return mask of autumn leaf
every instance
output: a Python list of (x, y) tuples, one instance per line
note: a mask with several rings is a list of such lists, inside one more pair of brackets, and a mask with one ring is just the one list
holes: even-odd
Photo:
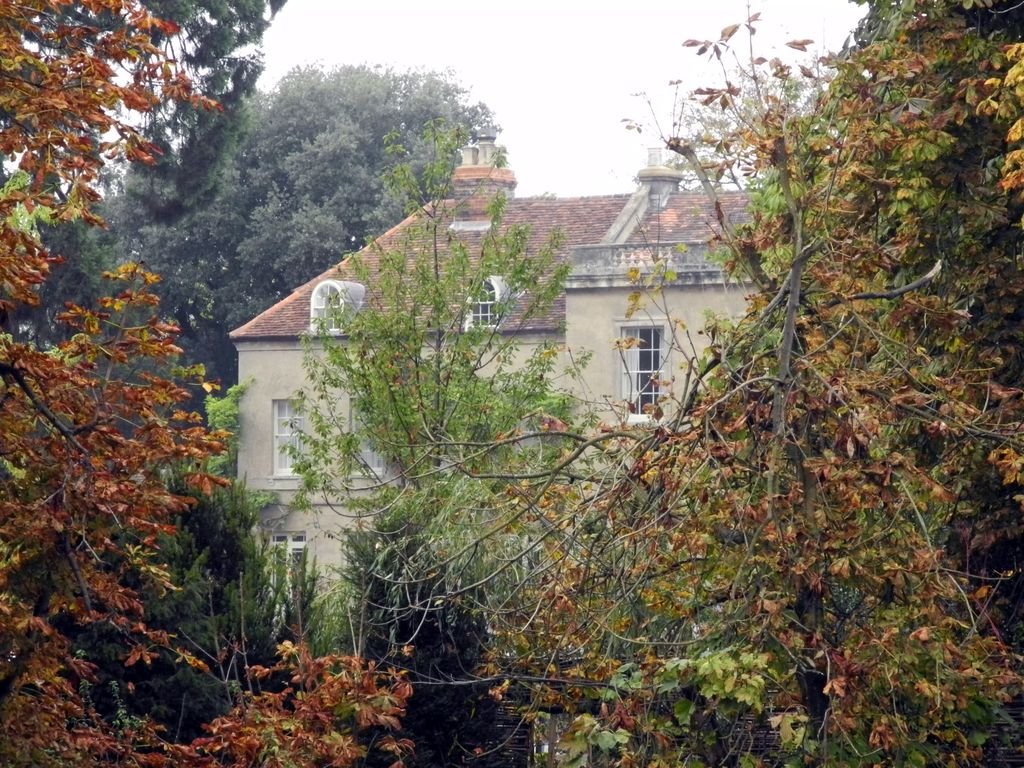
[(720, 38), (720, 42), (726, 42), (732, 38), (735, 34), (741, 25), (737, 23), (738, 24), (733, 24), (726, 27), (721, 31)]

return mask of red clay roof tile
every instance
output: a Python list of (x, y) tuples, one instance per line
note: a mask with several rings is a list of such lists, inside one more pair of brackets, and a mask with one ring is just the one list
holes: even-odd
[[(559, 253), (566, 259), (574, 247), (598, 244), (632, 196), (618, 195), (567, 198), (535, 197), (508, 199), (503, 218), (504, 225), (530, 225), (529, 249), (539, 249), (556, 230), (564, 238)], [(709, 241), (714, 235), (713, 210), (700, 192), (678, 192), (670, 196), (660, 210), (649, 210), (627, 241), (632, 244), (652, 242), (697, 244)], [(301, 285), (290, 295), (232, 332), (229, 337), (235, 342), (268, 339), (295, 338), (308, 331), (310, 326), (310, 301), (315, 286), (325, 279), (344, 277), (345, 261)], [(401, 234), (411, 225), (415, 217), (410, 217), (381, 236), (371, 245), (359, 252), (359, 256), (372, 272), (378, 261), (378, 254), (396, 246)], [(528, 325), (517, 326), (517, 330), (553, 330), (564, 324), (565, 304), (563, 295), (545, 317), (536, 318)], [(741, 217), (745, 198), (742, 193), (722, 193), (722, 203), (727, 215)], [(479, 200), (470, 200), (470, 206), (461, 208), (458, 219), (486, 222), (486, 214)], [(470, 250), (478, 247), (486, 231), (467, 228), (456, 232)]]

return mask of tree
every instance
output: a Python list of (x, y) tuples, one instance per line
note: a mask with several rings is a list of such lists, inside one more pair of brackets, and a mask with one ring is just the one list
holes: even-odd
[(274, 15), (284, 7), (286, 0), (153, 0), (147, 4), (153, 14), (176, 25), (156, 41), (169, 49), (180, 67), (188, 74), (197, 91), (217, 102), (217, 110), (197, 109), (185, 102), (166, 102), (149, 114), (142, 132), (160, 151), (154, 166), (129, 171), (129, 185), (136, 203), (141, 202), (157, 222), (169, 223), (211, 201), (244, 133), (247, 121), (243, 101), (254, 93), (263, 65), (259, 44)]
[[(486, 659), (489, 643), (486, 615), (475, 602), (484, 598), (481, 591), (470, 592), (468, 600), (444, 600), (453, 585), (434, 571), (444, 562), (437, 549), (448, 541), (444, 530), (426, 530), (419, 520), (409, 520), (409, 509), (402, 507), (393, 515), (383, 514), (369, 530), (349, 531), (345, 543), (344, 592), (328, 599), (347, 601), (335, 609), (359, 617), (358, 623), (333, 627), (328, 623), (322, 630), (347, 630), (361, 640), (360, 656), (380, 664), (384, 669), (406, 670), (415, 688), (396, 734), (415, 743), (415, 754), (406, 759), (409, 766), (461, 765), (471, 761), (480, 768), (509, 764), (501, 751), (503, 734), (495, 728), (500, 715), (498, 699), (490, 695), (491, 683), (473, 680)], [(347, 643), (348, 636), (323, 637), (323, 641), (336, 647)]]
[[(0, 642), (6, 662), (0, 680), (0, 750), (7, 765), (86, 763), (133, 750), (132, 734), (119, 741), (105, 724), (93, 722), (76, 686), (90, 675), (90, 664), (74, 659), (61, 627), (64, 622), (108, 622), (121, 628), (127, 644), (143, 655), (160, 636), (146, 632), (131, 579), (159, 582), (164, 576), (149, 565), (152, 538), (185, 503), (162, 485), (159, 472), (170, 463), (194, 462), (216, 449), (217, 441), (197, 427), (189, 415), (173, 410), (185, 393), (181, 386), (152, 372), (121, 378), (126, 363), (164, 365), (177, 354), (171, 329), (145, 313), (153, 304), (145, 272), (127, 264), (115, 276), (118, 292), (98, 310), (71, 308), (65, 317), (74, 334), (55, 350), (44, 351), (2, 335), (0, 358), (3, 394), (0, 416), (4, 438), (0, 499), (0, 552), (4, 593)], [(80, 9), (79, 25), (59, 24), (65, 3), (29, 2), (7, 8), (0, 30), (0, 56), (9, 63), (0, 99), (0, 148), (27, 175), (25, 185), (7, 185), (0, 200), (0, 269), (6, 290), (0, 304), (5, 320), (19, 309), (37, 303), (36, 288), (46, 280), (51, 262), (30, 221), (44, 212), (51, 219), (94, 221), (95, 182), (105, 156), (150, 159), (150, 149), (135, 129), (117, 116), (120, 110), (147, 110), (162, 98), (192, 98), (188, 82), (164, 58), (151, 39), (155, 30), (167, 28), (135, 3), (97, 2)], [(103, 22), (108, 18), (123, 21), (110, 31)], [(118, 67), (130, 76), (115, 77)]]
[[(201, 767), (224, 766), (241, 768), (255, 765), (315, 768), (325, 765), (342, 767), (356, 765), (368, 757), (387, 756), (394, 768), (401, 768), (403, 756), (411, 753), (412, 744), (406, 740), (381, 734), (398, 726), (405, 702), (411, 694), (410, 686), (398, 674), (381, 675), (370, 665), (351, 657), (311, 657), (304, 647), (285, 644), (280, 670), (291, 675), (291, 686), (280, 693), (261, 693), (234, 713), (211, 724), (211, 735), (196, 741), (202, 758), (194, 764)], [(359, 737), (374, 731), (380, 732), (365, 743)]]
[[(258, 47), (274, 13), (283, 7), (285, 0), (234, 0), (230, 2), (203, 0), (147, 2), (148, 11), (167, 22), (152, 32), (154, 44), (168, 50), (179, 68), (194, 84), (195, 91), (214, 101), (199, 104), (173, 99), (152, 103), (144, 119), (139, 117), (134, 126), (148, 143), (151, 162), (143, 166), (103, 168), (105, 194), (116, 198), (131, 195), (126, 221), (137, 227), (140, 221), (152, 220), (168, 225), (212, 200), (230, 164), (247, 125), (244, 100), (253, 94), (263, 64)], [(63, 330), (57, 318), (67, 301), (90, 307), (102, 294), (101, 275), (126, 257), (116, 234), (74, 221), (54, 221), (39, 230), (47, 249), (60, 259), (54, 262), (52, 277), (38, 292), (43, 312), (20, 311), (11, 327), (17, 337), (43, 344), (56, 343)], [(40, 18), (38, 26), (50, 35), (91, 22), (74, 3), (53, 3), (54, 11)], [(90, 20), (109, 32), (126, 22), (115, 14)]]
[[(191, 491), (193, 501), (186, 512), (174, 518), (174, 531), (159, 536), (157, 562), (165, 569), (174, 589), (139, 586), (139, 598), (145, 606), (148, 627), (174, 638), (174, 647), (157, 648), (147, 663), (125, 667), (123, 637), (114, 627), (92, 625), (83, 630), (67, 629), (74, 642), (75, 655), (97, 666), (90, 684), (90, 702), (103, 717), (148, 719), (162, 727), (165, 739), (186, 745), (204, 733), (204, 726), (231, 711), (247, 694), (282, 690), (287, 678), (277, 676), (257, 681), (249, 675), (254, 667), (272, 668), (278, 661), (277, 647), (283, 642), (301, 642), (312, 629), (312, 597), (317, 577), (311, 563), (291, 575), (273, 547), (257, 533), (262, 499), (237, 482), (204, 495)], [(172, 491), (183, 496), (191, 493), (179, 476), (167, 483)], [(181, 663), (179, 648), (196, 658), (193, 664)]]
[[(864, 46), (833, 62), (835, 74), (811, 115), (799, 115), (767, 91), (759, 116), (724, 143), (723, 171), (742, 163), (752, 178), (750, 222), (719, 221), (726, 263), (753, 285), (748, 314), (732, 328), (717, 327), (691, 394), (676, 405), (674, 418), (624, 457), (621, 479), (592, 490), (583, 509), (595, 512), (560, 538), (554, 556), (567, 564), (537, 589), (569, 605), (565, 617), (537, 629), (578, 651), (573, 679), (590, 682), (595, 711), (587, 712), (567, 693), (562, 697), (580, 713), (564, 742), (573, 762), (598, 750), (629, 760), (742, 764), (760, 725), (779, 763), (826, 765), (981, 765), (998, 742), (1001, 705), (1020, 688), (1018, 576), (1020, 489), (1019, 183), (1016, 148), (1021, 133), (1016, 64), (1020, 9), (995, 3), (873, 3)], [(683, 137), (667, 136), (666, 144), (690, 162), (712, 199), (718, 195), (710, 173)], [(777, 60), (751, 63), (761, 77), (786, 80), (799, 71)], [(693, 43), (717, 56), (742, 25), (733, 25), (717, 40)], [(728, 84), (699, 94), (730, 108), (733, 95)]]
[[(503, 196), (491, 200), (482, 220), (488, 231), (450, 238), (448, 228), (457, 205), (475, 206), (478, 216), (485, 200), (454, 201), (449, 179), (464, 132), (444, 133), (432, 125), (426, 136), (434, 161), (420, 172), (403, 163), (390, 176), (408, 198), (409, 225), (344, 263), (341, 275), (368, 287), (363, 308), (329, 320), (345, 330), (340, 338), (325, 333), (313, 342), (307, 355), (310, 386), (301, 398), (309, 426), (297, 465), (302, 478), (301, 504), (336, 499), (338, 514), (365, 518), (346, 536), (344, 586), (334, 599), (345, 601), (337, 612), (348, 618), (331, 641), (390, 668), (406, 670), (417, 694), (411, 699), (401, 732), (417, 744), (416, 765), (460, 765), (492, 747), (496, 701), (487, 695), (489, 684), (471, 680), (488, 652), (491, 638), (487, 620), (514, 591), (524, 565), (506, 562), (499, 570), (500, 558), (518, 550), (520, 535), (513, 525), (499, 531), (512, 492), (494, 473), (527, 469), (549, 460), (561, 447), (548, 444), (539, 423), (557, 413), (560, 403), (555, 386), (557, 351), (551, 344), (522, 345), (514, 333), (545, 314), (560, 292), (568, 266), (556, 260), (558, 236), (532, 235), (526, 227), (502, 225)], [(532, 432), (534, 445), (523, 451), (518, 437), (494, 448), (494, 435)], [(482, 319), (476, 305), (490, 297), (496, 323)], [(487, 280), (499, 274), (504, 281), (501, 292), (489, 294)], [(477, 548), (475, 542), (491, 538), (493, 545)], [(368, 464), (368, 449), (381, 460)]]
[[(191, 502), (184, 489), (168, 487), (170, 473), (183, 470), (185, 486), (210, 495), (218, 480), (202, 470), (206, 458), (220, 450), (222, 436), (202, 429), (199, 416), (181, 409), (197, 371), (177, 365), (176, 328), (153, 316), (157, 302), (150, 289), (157, 278), (133, 262), (108, 273), (114, 291), (93, 309), (70, 304), (61, 318), (68, 333), (46, 350), (0, 332), (0, 435), (0, 655), (0, 763), (13, 766), (104, 765), (212, 765), (214, 747), (171, 747), (150, 720), (119, 711), (109, 720), (93, 705), (97, 665), (75, 654), (71, 637), (96, 628), (118, 638), (125, 666), (150, 663), (175, 646), (170, 634), (146, 625), (145, 596), (174, 589), (156, 548)], [(4, 7), (0, 17), (0, 57), (5, 63), (5, 87), (0, 90), (0, 150), (20, 172), (0, 190), (0, 324), (5, 326), (21, 309), (36, 306), (53, 261), (39, 238), (38, 223), (48, 220), (96, 223), (97, 177), (105, 162), (118, 157), (151, 161), (154, 149), (126, 119), (167, 99), (189, 99), (196, 107), (205, 103), (153, 40), (176, 31), (133, 1), (100, 0), (74, 5), (58, 0), (34, 0)], [(315, 752), (348, 766), (361, 751), (346, 740), (350, 730), (368, 724), (389, 725), (400, 711), (405, 689), (399, 680), (389, 684), (351, 660), (317, 661), (324, 691), (364, 694), (348, 732), (346, 715), (336, 713), (335, 739), (319, 746)], [(273, 696), (276, 707), (323, 715), (293, 689)], [(218, 725), (223, 731), (244, 720), (244, 708)], [(181, 659), (200, 666), (202, 661), (179, 649)], [(253, 711), (271, 699), (255, 696)], [(250, 737), (239, 749), (261, 743)]]

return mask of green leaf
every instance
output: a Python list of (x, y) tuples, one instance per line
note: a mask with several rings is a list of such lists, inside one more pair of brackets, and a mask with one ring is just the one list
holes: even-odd
[(691, 718), (695, 710), (695, 703), (687, 699), (679, 699), (674, 706), (674, 715), (678, 723), (684, 726), (688, 725)]
[(598, 731), (596, 734), (595, 743), (600, 749), (607, 752), (613, 750), (619, 743), (615, 732), (607, 731)]

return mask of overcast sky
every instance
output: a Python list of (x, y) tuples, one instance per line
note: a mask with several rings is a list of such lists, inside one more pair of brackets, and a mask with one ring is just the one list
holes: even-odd
[[(473, 99), (490, 105), (502, 130), (500, 138), (519, 183), (517, 195), (554, 193), (560, 196), (632, 192), (636, 172), (646, 163), (646, 148), (658, 144), (655, 121), (670, 124), (675, 90), (668, 82), (681, 79), (690, 88), (714, 82), (714, 74), (681, 42), (690, 38), (717, 38), (723, 27), (748, 18), (748, 0), (547, 0), (496, 0), (472, 3), (467, 0), (364, 0), (362, 4), (337, 0), (289, 0), (264, 38), (266, 70), (260, 86), (267, 90), (292, 68), (299, 65), (381, 64), (400, 69), (451, 70)], [(792, 52), (782, 46), (789, 39), (813, 39), (820, 49), (840, 47), (860, 16), (860, 8), (845, 0), (749, 0), (750, 12), (762, 13), (754, 43), (758, 56)], [(646, 127), (641, 135), (623, 128), (623, 119), (634, 119)], [(739, 34), (734, 41), (747, 45)]]

